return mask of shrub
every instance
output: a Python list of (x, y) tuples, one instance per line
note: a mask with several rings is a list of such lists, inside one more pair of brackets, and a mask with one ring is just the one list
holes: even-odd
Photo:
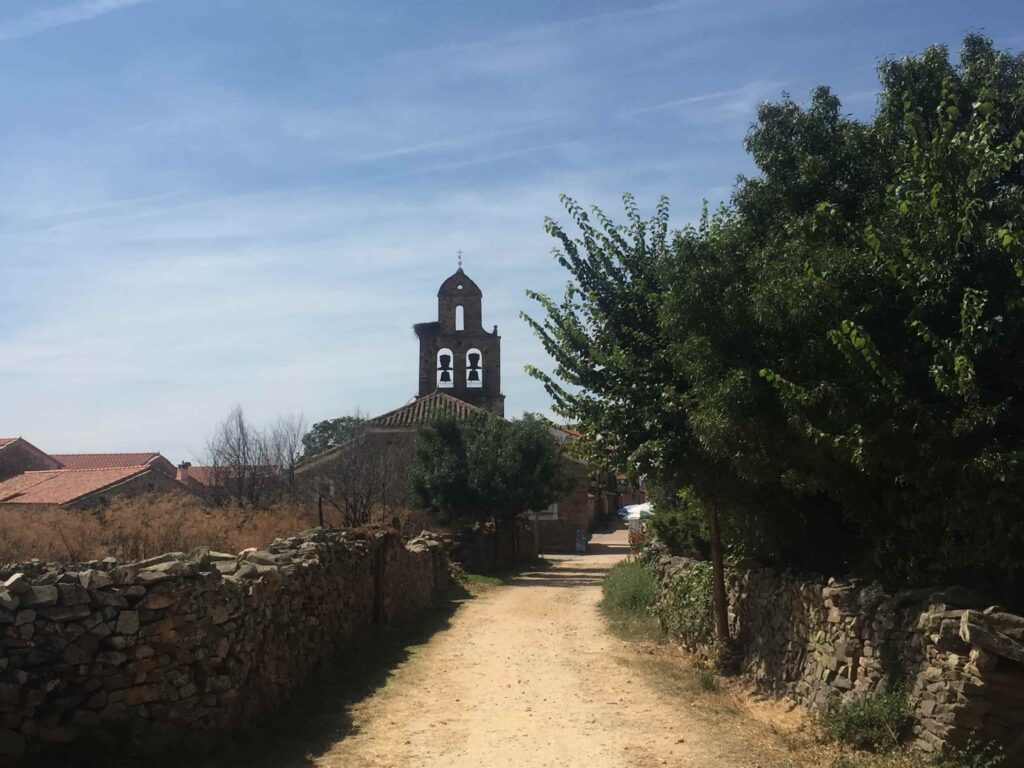
[(681, 638), (686, 644), (691, 645), (706, 643), (712, 640), (714, 631), (712, 581), (712, 565), (707, 562), (692, 562), (671, 584), (659, 612), (664, 627), (671, 635)]
[(637, 561), (623, 561), (612, 567), (605, 578), (602, 589), (603, 594), (601, 606), (607, 613), (649, 613), (654, 604), (657, 594), (657, 584), (654, 576), (647, 567)]
[(209, 508), (199, 499), (191, 495), (171, 493), (114, 499), (109, 506), (94, 510), (5, 507), (0, 518), (0, 563), (22, 562), (34, 558), (55, 562), (79, 562), (111, 556), (126, 563), (171, 551), (186, 551), (201, 546), (233, 553), (248, 547), (265, 545), (275, 538), (311, 527), (316, 523), (296, 505), (284, 504), (261, 510), (242, 509), (234, 506)]
[(697, 682), (701, 690), (707, 692), (717, 692), (721, 690), (721, 682), (715, 673), (709, 669), (701, 669), (698, 672)]
[(686, 488), (673, 492), (659, 485), (652, 483), (650, 487), (650, 496), (658, 512), (649, 519), (649, 525), (655, 536), (674, 554), (707, 557), (709, 550), (707, 545), (706, 514), (690, 489)]
[(834, 699), (821, 719), (822, 727), (828, 739), (846, 743), (858, 748), (876, 751), (888, 751), (897, 748), (910, 719), (910, 715), (905, 693), (899, 688), (869, 698), (844, 703)]

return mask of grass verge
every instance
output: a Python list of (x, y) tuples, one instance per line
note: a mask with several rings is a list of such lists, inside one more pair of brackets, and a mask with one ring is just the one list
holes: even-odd
[(602, 599), (598, 606), (606, 617), (613, 632), (623, 639), (637, 641), (660, 641), (663, 635), (658, 621), (651, 612), (657, 595), (657, 584), (653, 575), (645, 566), (635, 561), (623, 561), (612, 567), (605, 578), (602, 587)]

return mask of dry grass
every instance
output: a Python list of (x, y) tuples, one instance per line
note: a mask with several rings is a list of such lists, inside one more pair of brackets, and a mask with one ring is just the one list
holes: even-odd
[(633, 653), (620, 660), (632, 672), (642, 675), (655, 687), (671, 696), (679, 705), (703, 716), (723, 733), (747, 734), (759, 747), (759, 764), (765, 768), (995, 768), (997, 761), (974, 760), (952, 757), (938, 763), (901, 749), (878, 753), (872, 753), (829, 742), (819, 725), (810, 714), (788, 702), (760, 694), (746, 678), (717, 676), (696, 656), (666, 643), (633, 642)]
[(117, 499), (101, 510), (70, 510), (54, 508), (20, 509), (11, 505), (0, 510), (0, 563), (22, 562), (33, 558), (57, 562), (80, 562), (112, 556), (124, 562), (142, 559), (170, 551), (186, 551), (201, 546), (232, 553), (248, 547), (265, 545), (274, 538), (315, 526), (317, 521), (297, 505), (283, 504), (264, 510), (246, 510), (235, 507), (208, 507), (195, 497), (183, 494), (152, 494), (133, 498)]

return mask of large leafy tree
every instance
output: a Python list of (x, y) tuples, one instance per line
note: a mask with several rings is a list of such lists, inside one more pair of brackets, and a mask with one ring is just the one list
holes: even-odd
[(883, 65), (879, 112), (867, 124), (844, 116), (836, 96), (819, 87), (805, 108), (788, 99), (762, 106), (746, 142), (761, 174), (739, 182), (730, 205), (695, 226), (669, 236), (665, 202), (651, 222), (643, 222), (629, 197), (625, 227), (566, 201), (578, 237), (548, 221), (571, 281), (561, 302), (534, 293), (546, 316), (531, 323), (556, 364), (551, 376), (537, 371), (561, 413), (579, 423), (596, 457), (639, 465), (663, 482), (688, 486), (708, 513), (721, 512), (728, 542), (795, 565), (814, 565), (841, 551), (854, 571), (900, 583), (964, 578), (1019, 598), (1024, 521), (1018, 511), (1021, 488), (1024, 292), (1024, 193), (1022, 189), (1022, 132), (1024, 128), (1024, 59), (997, 52), (983, 37), (966, 39), (958, 65), (942, 47)]
[(433, 510), (453, 522), (493, 522), (499, 528), (507, 528), (524, 512), (545, 508), (563, 496), (570, 484), (561, 447), (542, 420), (529, 415), (517, 420), (506, 421), (484, 412), (462, 420), (443, 417), (421, 427), (418, 434), (411, 472), (413, 495), (421, 507)]
[(736, 492), (736, 477), (731, 467), (702, 445), (684, 405), (694, 383), (678, 371), (666, 341), (661, 314), (666, 295), (666, 274), (673, 257), (667, 200), (662, 201), (653, 220), (643, 220), (631, 196), (625, 196), (628, 225), (616, 225), (596, 207), (587, 212), (569, 197), (562, 198), (578, 233), (576, 237), (550, 218), (545, 226), (560, 244), (555, 256), (571, 277), (561, 302), (531, 290), (528, 295), (539, 303), (545, 314), (540, 321), (524, 315), (556, 364), (552, 375), (533, 367), (528, 370), (543, 382), (554, 403), (554, 410), (580, 427), (590, 459), (619, 468), (647, 473), (669, 483), (686, 483), (697, 488), (707, 511), (714, 571), (716, 630), (723, 641), (728, 634), (718, 510), (722, 499)]
[[(1024, 291), (1021, 283), (1024, 221), (1024, 59), (995, 51), (987, 40), (973, 35), (966, 40), (957, 66), (940, 46), (882, 66), (881, 106), (862, 143), (877, 181), (862, 185), (859, 206), (843, 202), (843, 177), (829, 177), (802, 204), (770, 223), (741, 216), (753, 257), (784, 271), (785, 281), (761, 280), (751, 300), (768, 331), (778, 339), (776, 355), (766, 356), (762, 376), (771, 383), (800, 440), (823, 451), (823, 469), (795, 481), (821, 484), (860, 528), (866, 567), (875, 575), (918, 581), (967, 576), (993, 589), (1022, 588), (1019, 572), (1024, 526), (1018, 501), (1024, 488), (1024, 391)], [(794, 162), (743, 189), (737, 200), (740, 214), (786, 196), (785, 180), (807, 162)], [(754, 150), (778, 158), (781, 141), (769, 134), (763, 120), (752, 135)], [(808, 113), (797, 110), (793, 119), (808, 119)]]

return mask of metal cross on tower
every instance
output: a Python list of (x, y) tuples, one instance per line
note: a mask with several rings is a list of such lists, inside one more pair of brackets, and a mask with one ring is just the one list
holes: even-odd
[(463, 252), (460, 248), (457, 252), (458, 260), (458, 266), (461, 270), (462, 266)]

